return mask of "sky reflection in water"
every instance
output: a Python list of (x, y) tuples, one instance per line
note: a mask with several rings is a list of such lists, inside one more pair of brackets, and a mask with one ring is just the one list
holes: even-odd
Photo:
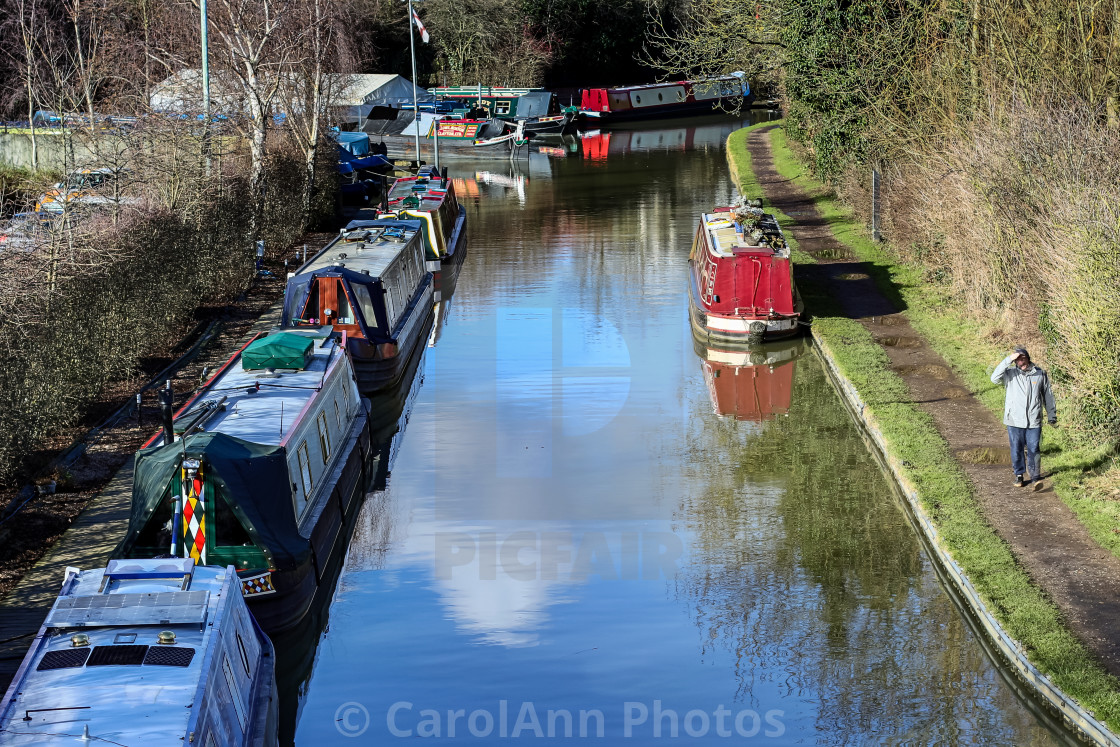
[(708, 122), (703, 128), (646, 128), (593, 142), (582, 157), (531, 163), (514, 173), (450, 164), (469, 212), (471, 249), (435, 345), (424, 360), (424, 376), (387, 490), (370, 496), (363, 510), (299, 713), (298, 744), (389, 743), (439, 730), (440, 742), (484, 744), (504, 735), (535, 739), (534, 715), (542, 732), (563, 735), (569, 711), (573, 736), (596, 736), (600, 722), (608, 744), (629, 736), (638, 744), (669, 737), (673, 723), (686, 741), (849, 744), (873, 741), (1051, 744), (1051, 738), (1004, 684), (945, 594), (892, 494), (818, 364), (800, 342), (751, 358), (693, 346), (687, 323), (686, 260), (699, 212), (734, 196), (720, 147), (733, 124)]

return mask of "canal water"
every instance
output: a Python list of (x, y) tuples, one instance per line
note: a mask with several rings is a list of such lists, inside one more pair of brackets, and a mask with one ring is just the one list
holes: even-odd
[(746, 355), (694, 345), (687, 322), (686, 259), (700, 212), (734, 198), (722, 144), (737, 122), (707, 119), (701, 126), (662, 125), (584, 139), (580, 152), (564, 159), (533, 158), (513, 169), (503, 164), (450, 165), (469, 216), (470, 250), (453, 296), (445, 300), (391, 448), (391, 474), (365, 504), (306, 676), (297, 686), (296, 744), (386, 744), (426, 737), (450, 744), (486, 744), (505, 739), (651, 744), (675, 737), (694, 744), (765, 743), (1056, 744), (1056, 740), (1008, 686), (947, 594), (894, 494), (816, 359), (800, 341)]

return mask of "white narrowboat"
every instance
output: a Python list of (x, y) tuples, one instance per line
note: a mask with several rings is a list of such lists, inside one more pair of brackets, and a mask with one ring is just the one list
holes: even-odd
[(98, 571), (67, 568), (62, 589), (7, 692), (0, 715), (0, 745), (178, 745), (263, 747), (277, 744), (278, 704), (275, 680), (275, 654), (271, 642), (254, 621), (241, 596), (237, 571), (231, 567), (200, 567), (192, 559), (174, 558), (154, 560), (114, 560)]

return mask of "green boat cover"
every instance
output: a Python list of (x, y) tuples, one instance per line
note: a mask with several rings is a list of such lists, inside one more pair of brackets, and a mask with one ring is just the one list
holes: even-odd
[(253, 341), (241, 354), (242, 366), (244, 370), (272, 368), (277, 369), (294, 369), (301, 370), (305, 368), (312, 353), (314, 340), (306, 336), (281, 331)]
[(203, 432), (188, 436), (185, 443), (181, 440), (167, 446), (153, 447), (139, 451), (135, 458), (133, 491), (128, 533), (112, 554), (113, 558), (128, 558), (145, 527), (167, 495), (184, 456), (202, 458), (208, 481), (220, 493), (254, 542), (265, 554), (273, 569), (290, 570), (303, 565), (311, 552), (309, 540), (299, 534), (294, 513), (285, 449), (279, 446), (257, 444), (224, 434)]

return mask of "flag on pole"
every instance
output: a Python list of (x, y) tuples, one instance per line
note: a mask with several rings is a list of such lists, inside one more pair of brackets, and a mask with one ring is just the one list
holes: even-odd
[(416, 26), (424, 43), (428, 43), (430, 37), (424, 25), (413, 8), (411, 12), (412, 21)]

